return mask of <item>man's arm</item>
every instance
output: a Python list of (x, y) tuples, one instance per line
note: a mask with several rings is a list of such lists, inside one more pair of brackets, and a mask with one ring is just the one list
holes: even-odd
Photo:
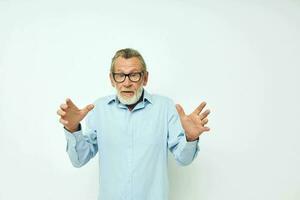
[(66, 150), (69, 156), (71, 162), (73, 166), (78, 168), (81, 167), (86, 164), (89, 160), (95, 156), (98, 151), (97, 134), (96, 130), (93, 130), (88, 124), (84, 135), (82, 132), (81, 125), (79, 125), (79, 130), (75, 132), (70, 132), (66, 129), (64, 127), (65, 137), (66, 135), (67, 145)]
[(175, 105), (172, 101), (171, 105), (167, 106), (169, 107), (168, 116), (168, 147), (174, 156), (176, 161), (179, 165), (184, 166), (190, 164), (194, 159), (197, 155), (199, 150), (198, 139), (194, 141), (187, 141), (186, 134), (181, 124), (179, 116), (176, 110)]
[[(93, 104), (88, 105), (84, 108), (80, 109), (69, 99), (67, 99), (65, 104), (62, 104), (57, 112), (57, 114), (61, 117), (59, 121), (64, 125), (64, 130), (67, 141), (67, 146), (66, 150), (74, 167), (80, 167), (87, 163), (91, 158), (95, 156), (98, 150), (97, 137), (97, 133), (93, 121), (93, 112), (89, 112), (94, 108)], [(86, 130), (84, 135), (81, 128), (80, 121), (89, 113), (86, 122)]]

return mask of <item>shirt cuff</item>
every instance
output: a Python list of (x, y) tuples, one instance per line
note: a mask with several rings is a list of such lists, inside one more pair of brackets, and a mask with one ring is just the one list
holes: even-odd
[(64, 127), (64, 131), (67, 141), (70, 142), (70, 143), (75, 145), (77, 140), (82, 136), (82, 131), (81, 126), (80, 124), (79, 130), (75, 132), (72, 133), (69, 131)]
[(193, 141), (187, 141), (186, 137), (184, 138), (185, 142), (185, 148), (192, 149), (197, 149), (199, 141), (199, 137), (197, 140)]

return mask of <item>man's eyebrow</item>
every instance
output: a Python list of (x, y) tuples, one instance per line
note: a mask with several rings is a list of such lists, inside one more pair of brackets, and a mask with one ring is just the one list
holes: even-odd
[(137, 73), (141, 71), (138, 70), (134, 70), (130, 71), (127, 73), (123, 72), (125, 71), (120, 71), (118, 70), (114, 73), (121, 73), (126, 74), (133, 73)]

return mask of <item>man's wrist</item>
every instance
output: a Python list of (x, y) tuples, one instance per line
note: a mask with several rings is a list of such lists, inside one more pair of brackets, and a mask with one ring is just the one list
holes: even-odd
[(77, 131), (81, 130), (81, 124), (80, 123), (75, 127), (68, 127), (64, 126), (65, 129), (71, 133), (77, 132)]
[(187, 142), (191, 142), (199, 140), (199, 137), (195, 139), (188, 139), (187, 137)]
[(191, 142), (199, 140), (199, 135), (197, 138), (193, 138), (186, 136), (186, 140), (189, 142)]

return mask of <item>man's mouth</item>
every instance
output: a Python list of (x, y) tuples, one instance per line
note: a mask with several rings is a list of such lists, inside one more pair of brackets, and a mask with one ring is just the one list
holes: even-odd
[(134, 93), (134, 91), (121, 91), (121, 94), (127, 96), (132, 96)]

